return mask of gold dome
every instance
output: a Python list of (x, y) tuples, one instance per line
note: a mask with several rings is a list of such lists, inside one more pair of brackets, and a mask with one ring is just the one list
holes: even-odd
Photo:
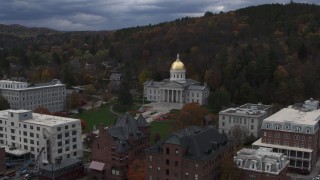
[(176, 61), (172, 63), (171, 68), (171, 70), (185, 70), (184, 64), (180, 61), (179, 56), (179, 55), (178, 53)]

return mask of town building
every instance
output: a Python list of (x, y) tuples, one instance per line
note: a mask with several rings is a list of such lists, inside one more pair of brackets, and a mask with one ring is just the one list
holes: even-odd
[(228, 137), (232, 138), (236, 137), (241, 138), (248, 136), (260, 137), (261, 133), (261, 125), (263, 120), (268, 117), (273, 113), (273, 109), (271, 105), (264, 105), (260, 103), (256, 104), (247, 103), (241, 106), (234, 108), (230, 108), (223, 110), (219, 112), (219, 133), (225, 133)]
[(262, 135), (260, 139), (253, 143), (253, 148), (262, 147), (266, 147), (273, 148), (273, 152), (280, 152), (289, 157), (290, 162), (288, 166), (289, 170), (293, 170), (297, 172), (303, 173), (307, 173), (311, 171), (315, 164), (318, 158), (319, 154), (320, 147), (319, 142), (320, 141), (319, 136), (319, 129), (320, 111), (318, 108), (319, 102), (314, 100), (309, 100), (301, 107), (295, 107), (283, 108), (278, 112), (264, 120), (261, 127)]
[(81, 160), (71, 158), (60, 161), (56, 161), (55, 163), (47, 165), (42, 165), (39, 167), (39, 171), (37, 179), (40, 180), (51, 180), (53, 179), (58, 180), (62, 180), (71, 179), (69, 180), (77, 179), (81, 179), (84, 175), (85, 177), (85, 169), (83, 164)]
[(5, 152), (5, 148), (4, 146), (0, 146), (0, 174), (4, 174), (4, 173), (6, 169), (6, 159)]
[(33, 110), (39, 107), (47, 108), (51, 112), (57, 112), (65, 110), (66, 104), (66, 85), (61, 83), (60, 81), (55, 79), (50, 82), (44, 83), (31, 83), (15, 81), (7, 80), (0, 80), (0, 95), (7, 99), (9, 103), (11, 108), (16, 110), (21, 109)]
[(291, 179), (287, 174), (287, 168), (289, 161), (286, 156), (281, 153), (272, 152), (272, 148), (267, 148), (251, 149), (243, 148), (237, 152), (237, 155), (233, 158), (239, 170), (239, 176), (241, 179), (254, 180), (287, 180)]
[(89, 176), (94, 179), (109, 179), (120, 180), (127, 179), (127, 175), (128, 167), (135, 159), (139, 159), (144, 158), (144, 150), (150, 146), (150, 125), (146, 121), (141, 115), (136, 119), (127, 113), (124, 116), (117, 119), (114, 125), (106, 129), (100, 124), (99, 131), (99, 135), (94, 141), (92, 145), (92, 161), (89, 167)]
[(82, 133), (80, 121), (81, 120), (56, 116), (34, 113), (30, 110), (4, 110), (0, 112), (0, 144), (4, 145), (6, 153), (12, 156), (20, 157), (25, 156), (30, 154), (31, 158), (37, 158), (40, 154), (40, 162), (49, 163), (53, 162), (57, 159), (75, 158), (82, 157), (82, 141), (81, 137)]
[(226, 135), (220, 133), (211, 126), (202, 127), (200, 126), (192, 126), (172, 134), (152, 147), (146, 150), (146, 165), (147, 179), (168, 179), (172, 180), (191, 179), (219, 179), (221, 173), (219, 170), (221, 164), (225, 156), (230, 156), (231, 159), (233, 155), (233, 144), (228, 140)]
[(184, 64), (180, 60), (178, 54), (176, 61), (172, 63), (170, 70), (170, 79), (165, 79), (159, 82), (153, 80), (149, 80), (144, 83), (144, 96), (148, 101), (155, 102), (165, 102), (178, 103), (182, 104), (196, 102), (201, 105), (209, 103), (208, 102), (209, 91), (209, 87), (205, 83), (203, 87), (200, 82), (190, 79), (186, 79), (186, 70)]

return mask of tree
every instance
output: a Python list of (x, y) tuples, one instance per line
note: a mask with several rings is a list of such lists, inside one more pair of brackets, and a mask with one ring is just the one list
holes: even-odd
[(139, 82), (142, 84), (147, 81), (147, 80), (152, 78), (152, 72), (148, 69), (143, 69), (143, 70), (139, 75)]
[(88, 133), (85, 135), (85, 137), (83, 143), (87, 149), (88, 148), (91, 147), (91, 146), (93, 142), (96, 138), (96, 133), (95, 135), (92, 131)]
[(85, 120), (81, 119), (80, 120), (81, 126), (82, 130), (83, 130), (87, 129), (87, 122)]
[(221, 180), (236, 180), (240, 179), (240, 172), (238, 168), (232, 158), (228, 153), (224, 153), (227, 154), (223, 156), (223, 158), (221, 166)]
[(6, 98), (4, 98), (4, 97), (0, 95), (0, 110), (3, 110), (10, 109), (10, 105)]
[(68, 97), (67, 104), (68, 109), (70, 109), (77, 108), (80, 104), (80, 95), (78, 93), (74, 92)]
[(206, 109), (198, 104), (199, 103), (187, 103), (189, 104), (185, 104), (181, 110), (177, 115), (176, 122), (176, 128), (178, 129), (182, 129), (189, 126), (194, 125), (202, 125), (205, 116), (209, 114), (207, 110), (208, 109)]
[(157, 132), (154, 137), (154, 141), (155, 143), (159, 141), (161, 138), (160, 134)]
[(212, 93), (209, 96), (208, 100), (209, 106), (211, 106), (213, 108), (215, 112), (219, 112), (220, 111), (222, 107), (226, 107), (230, 105), (231, 100), (231, 96), (229, 92), (224, 88), (223, 87), (218, 89), (217, 89)]
[(118, 95), (118, 103), (121, 105), (132, 105), (133, 103), (133, 99), (128, 87), (125, 83), (122, 83), (119, 90)]
[(129, 165), (128, 173), (127, 177), (128, 175), (128, 180), (137, 180), (146, 179), (146, 160), (144, 159), (141, 160), (137, 159), (138, 160), (134, 160), (132, 164)]
[(41, 107), (40, 106), (36, 108), (32, 111), (35, 113), (44, 114), (51, 115), (51, 113), (47, 108)]

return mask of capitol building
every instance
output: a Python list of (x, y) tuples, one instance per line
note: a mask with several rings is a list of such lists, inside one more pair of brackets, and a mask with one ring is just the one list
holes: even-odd
[(184, 65), (181, 61), (178, 53), (176, 61), (172, 63), (170, 70), (170, 79), (165, 79), (159, 82), (157, 81), (149, 80), (144, 83), (144, 96), (148, 101), (155, 102), (165, 102), (178, 103), (182, 104), (196, 102), (200, 104), (200, 105), (207, 104), (208, 100), (209, 92), (209, 88), (206, 84), (202, 85), (200, 82), (190, 79), (186, 79), (186, 70)]

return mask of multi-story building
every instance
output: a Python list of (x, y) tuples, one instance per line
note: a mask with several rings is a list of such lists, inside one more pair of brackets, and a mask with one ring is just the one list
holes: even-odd
[(46, 83), (37, 83), (31, 84), (26, 82), (22, 82), (7, 80), (0, 80), (0, 95), (6, 98), (10, 105), (11, 109), (22, 109), (33, 110), (39, 107), (47, 108), (51, 112), (55, 112), (64, 111), (66, 104), (66, 86), (59, 81), (55, 79), (50, 82)]
[(74, 157), (82, 157), (82, 141), (81, 137), (82, 133), (80, 121), (81, 120), (56, 116), (34, 113), (30, 110), (4, 110), (0, 112), (0, 144), (6, 145), (6, 153), (7, 153), (13, 156), (23, 156), (30, 153), (32, 157), (36, 158), (40, 153), (40, 158), (41, 162), (54, 162), (55, 158), (64, 159)]
[(287, 168), (289, 161), (286, 156), (281, 153), (277, 153), (273, 152), (271, 148), (267, 148), (251, 149), (243, 148), (237, 152), (237, 154), (234, 158), (235, 163), (236, 163), (239, 170), (239, 175), (241, 179), (264, 180), (287, 180), (291, 179), (287, 174)]
[(223, 159), (223, 157), (229, 155), (232, 159), (233, 151), (233, 146), (231, 142), (229, 142), (226, 135), (220, 133), (210, 126), (204, 127), (196, 126), (192, 126), (169, 135), (170, 136), (159, 142), (154, 146), (146, 150), (146, 165), (147, 179), (168, 179), (172, 180), (175, 179), (179, 180), (190, 179), (219, 179), (220, 174), (219, 169)]
[(314, 100), (310, 101), (309, 99), (303, 107), (299, 108), (293, 108), (291, 107), (283, 109), (271, 116), (265, 119), (262, 124), (262, 135), (260, 139), (253, 143), (253, 147), (266, 147), (273, 148), (273, 152), (280, 152), (289, 157), (290, 162), (288, 168), (302, 173), (306, 173), (311, 171), (317, 160), (319, 153), (320, 147), (319, 140), (319, 130), (320, 110), (314, 107), (318, 106), (319, 102)]
[(267, 118), (273, 113), (273, 109), (271, 105), (264, 105), (260, 103), (256, 104), (247, 103), (243, 105), (236, 108), (229, 108), (225, 110), (219, 112), (219, 132), (224, 133), (229, 137), (237, 137), (242, 138), (248, 136), (260, 137), (261, 133), (261, 126), (263, 119)]
[(182, 104), (196, 102), (202, 105), (207, 104), (209, 95), (209, 88), (205, 83), (202, 87), (201, 83), (191, 79), (186, 79), (186, 70), (184, 64), (180, 60), (178, 54), (176, 61), (172, 63), (170, 70), (170, 79), (165, 79), (159, 82), (157, 81), (149, 80), (144, 83), (144, 96), (148, 101), (157, 102), (163, 102), (178, 103)]
[(6, 164), (5, 159), (6, 161), (5, 154), (5, 147), (4, 146), (0, 146), (0, 174), (4, 173), (6, 169)]
[(142, 116), (140, 116), (136, 119), (131, 116), (127, 113), (122, 117), (117, 119), (113, 126), (106, 129), (101, 124), (99, 128), (99, 133), (98, 137), (94, 141), (92, 145), (92, 161), (89, 167), (90, 173), (89, 171), (90, 176), (94, 179), (109, 179), (120, 180), (127, 179), (127, 175), (128, 167), (135, 159), (139, 159), (144, 158), (144, 150), (150, 146), (150, 126)]
[(61, 160), (56, 161), (54, 164), (48, 165), (41, 165), (39, 168), (39, 173), (37, 179), (40, 180), (53, 180), (51, 179), (59, 180), (72, 179), (70, 180), (77, 179), (81, 179), (85, 174), (85, 170), (84, 165), (81, 160), (71, 158), (60, 161)]

